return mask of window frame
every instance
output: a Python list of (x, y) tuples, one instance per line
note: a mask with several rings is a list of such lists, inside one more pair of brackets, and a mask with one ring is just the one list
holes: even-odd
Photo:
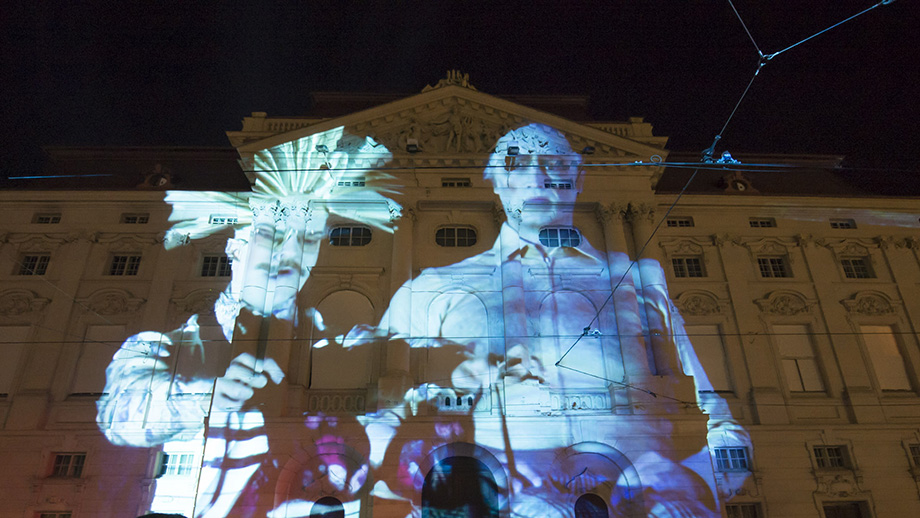
[[(105, 276), (122, 277), (136, 277), (139, 275), (143, 254), (136, 252), (114, 252), (109, 254), (109, 258), (106, 264)], [(120, 258), (124, 258), (124, 264), (120, 269), (116, 263)]]
[[(789, 259), (787, 255), (756, 255), (756, 261), (757, 269), (761, 279), (785, 279), (792, 278), (793, 276)], [(776, 275), (776, 264), (781, 265), (781, 275)], [(763, 275), (769, 270), (770, 275)], [(779, 261), (779, 263), (774, 263), (774, 261)], [(768, 269), (763, 266), (768, 266)]]
[[(582, 236), (579, 230), (575, 227), (542, 227), (538, 233), (538, 239), (541, 245), (548, 248), (575, 248), (579, 247), (582, 241)], [(570, 234), (565, 238), (570, 244), (574, 234), (578, 241), (574, 244), (563, 245), (562, 231), (566, 231)], [(551, 232), (555, 232), (555, 238), (549, 235)], [(550, 244), (554, 238), (558, 244)], [(544, 236), (544, 231), (547, 234)]]
[[(478, 232), (475, 227), (467, 225), (444, 225), (437, 228), (435, 232), (435, 244), (441, 247), (448, 248), (466, 248), (474, 246), (478, 243)], [(461, 230), (468, 234), (462, 238), (459, 234)], [(446, 235), (452, 231), (452, 236)], [(461, 245), (461, 238), (464, 241)]]
[(468, 188), (472, 187), (472, 180), (468, 177), (441, 177), (441, 187), (446, 188)]
[[(197, 462), (197, 454), (191, 450), (184, 452), (160, 452), (160, 456), (158, 460), (158, 466), (156, 478), (169, 477), (186, 477), (195, 475), (198, 467)], [(170, 460), (175, 457), (177, 460), (171, 464)]]
[[(847, 256), (839, 258), (839, 264), (845, 279), (876, 279), (877, 277), (872, 266), (871, 258), (868, 256)], [(862, 264), (856, 264), (857, 261)], [(862, 269), (862, 275), (860, 269)]]
[(721, 446), (712, 448), (712, 452), (713, 458), (716, 462), (716, 471), (721, 472), (747, 472), (751, 470), (751, 466), (750, 459), (747, 448), (743, 446)]
[[(27, 253), (21, 255), (18, 264), (19, 267), (14, 275), (21, 276), (43, 276), (47, 273), (50, 263), (51, 254), (39, 252), (37, 253)], [(33, 259), (35, 263), (31, 267), (26, 263)]]
[(343, 177), (336, 180), (336, 187), (366, 187), (366, 177), (362, 176), (357, 176), (353, 177)]
[(211, 225), (216, 225), (220, 226), (229, 225), (235, 225), (239, 223), (239, 219), (236, 215), (216, 214), (210, 214), (209, 216), (208, 223)]
[(85, 470), (87, 454), (86, 452), (53, 452), (48, 477), (60, 479), (77, 479), (81, 478)]
[(31, 222), (34, 224), (39, 224), (43, 225), (50, 224), (57, 224), (61, 223), (62, 219), (62, 212), (37, 212), (33, 214)]
[(757, 229), (762, 228), (777, 228), (776, 218), (771, 217), (749, 217), (748, 224), (749, 222), (749, 228), (753, 228)]
[[(821, 354), (815, 339), (814, 324), (809, 322), (784, 321), (780, 320), (769, 323), (769, 330), (775, 349), (776, 357), (779, 362), (779, 369), (785, 382), (785, 386), (789, 393), (795, 395), (827, 395), (828, 384), (821, 359)], [(778, 337), (785, 336), (789, 333), (776, 333), (776, 327), (783, 327), (796, 326), (801, 326), (805, 328), (803, 335), (807, 338), (809, 350), (812, 356), (801, 356), (784, 354), (782, 345)], [(812, 362), (819, 388), (812, 390), (808, 390), (802, 367), (808, 361)], [(803, 390), (794, 390), (792, 382), (789, 378), (785, 364), (788, 360), (794, 362), (797, 375), (797, 381)]]
[(850, 218), (829, 218), (829, 224), (832, 229), (847, 230), (852, 230), (857, 229), (857, 225), (854, 219)]
[[(815, 469), (828, 471), (851, 470), (855, 469), (855, 465), (848, 444), (811, 444), (810, 449), (811, 457), (814, 463)], [(832, 457), (831, 453), (835, 454)]]
[[(683, 255), (671, 257), (672, 267), (672, 271), (675, 278), (684, 279), (703, 278), (707, 277), (705, 266), (705, 262), (702, 256), (696, 255)], [(689, 261), (696, 261), (698, 264), (693, 272), (689, 266)], [(677, 270), (680, 265), (681, 271)], [(693, 273), (699, 273), (695, 276)]]
[[(363, 247), (369, 245), (373, 239), (373, 232), (369, 226), (361, 225), (339, 225), (330, 228), (327, 237), (330, 245), (338, 248), (353, 247)], [(356, 236), (355, 230), (361, 230), (360, 236)], [(341, 234), (347, 229), (347, 237)]]
[(695, 223), (693, 218), (688, 216), (689, 217), (670, 217), (666, 218), (666, 228), (690, 228), (695, 227)]
[[(225, 254), (204, 254), (201, 259), (199, 271), (199, 277), (206, 278), (223, 278), (232, 276), (232, 259)], [(215, 264), (208, 264), (213, 262), (213, 260), (217, 260)]]
[(144, 225), (149, 223), (150, 214), (145, 212), (136, 212), (134, 213), (121, 213), (119, 220), (119, 224), (136, 225)]
[[(762, 504), (759, 502), (734, 502), (734, 503), (725, 503), (726, 514), (727, 518), (763, 518)], [(747, 512), (744, 510), (753, 510), (753, 513)]]

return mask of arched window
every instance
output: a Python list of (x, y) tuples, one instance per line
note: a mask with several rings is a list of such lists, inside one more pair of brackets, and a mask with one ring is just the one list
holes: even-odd
[(312, 518), (344, 518), (345, 515), (344, 508), (341, 502), (336, 498), (327, 496), (316, 501), (312, 506), (309, 517)]
[(475, 229), (468, 227), (441, 227), (436, 232), (436, 243), (443, 247), (469, 247), (475, 245), (477, 241), (477, 235)]
[(590, 493), (586, 493), (577, 499), (575, 506), (575, 518), (608, 518), (609, 514), (606, 502), (598, 495)]
[(496, 482), (487, 466), (476, 458), (462, 456), (447, 457), (433, 467), (426, 477), (422, 492), (422, 518), (443, 518), (461, 516), (471, 518), (499, 518), (498, 501), (498, 490)]
[(548, 247), (577, 247), (581, 240), (579, 232), (574, 228), (562, 227), (564, 228), (545, 228), (541, 229), (538, 236), (541, 244)]
[(370, 243), (372, 237), (370, 228), (362, 226), (342, 226), (333, 228), (330, 232), (330, 244), (334, 246), (364, 246)]

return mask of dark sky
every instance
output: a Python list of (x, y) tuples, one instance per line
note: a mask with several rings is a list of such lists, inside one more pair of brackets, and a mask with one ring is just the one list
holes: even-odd
[[(5, 5), (0, 16), (0, 119), (7, 133), (0, 156), (0, 175), (34, 171), (40, 164), (42, 145), (228, 145), (224, 131), (240, 129), (242, 117), (255, 110), (281, 116), (306, 114), (310, 91), (339, 91), (416, 93), (455, 68), (469, 73), (476, 88), (490, 94), (590, 94), (594, 116), (603, 121), (641, 115), (656, 126), (656, 134), (669, 136), (672, 150), (703, 150), (719, 131), (758, 65), (757, 52), (726, 0), (532, 1), (517, 3), (485, 2), (210, 2), (24, 2), (21, 7)], [(920, 12), (916, 0), (900, 0), (874, 10), (780, 55), (763, 68), (725, 132), (720, 148), (737, 152), (841, 154), (854, 162), (916, 171), (919, 158)], [(839, 0), (775, 1), (733, 0), (764, 54), (778, 51), (872, 5), (872, 1)]]

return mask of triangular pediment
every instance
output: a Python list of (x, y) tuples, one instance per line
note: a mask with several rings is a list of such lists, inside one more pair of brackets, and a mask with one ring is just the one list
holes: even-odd
[[(591, 148), (596, 158), (616, 162), (649, 161), (666, 157), (666, 152), (660, 146), (632, 139), (461, 86), (444, 86), (392, 102), (339, 117), (317, 121), (301, 120), (306, 125), (283, 131), (288, 127), (298, 125), (296, 120), (282, 124), (266, 125), (280, 132), (242, 143), (237, 150), (245, 157), (279, 145), (324, 133), (368, 138), (385, 147), (395, 157), (405, 156), (418, 160), (436, 157), (440, 159), (486, 157), (492, 152), (498, 138), (510, 131), (535, 123), (551, 127), (565, 135), (575, 153)], [(417, 142), (417, 148), (410, 152), (406, 147)]]

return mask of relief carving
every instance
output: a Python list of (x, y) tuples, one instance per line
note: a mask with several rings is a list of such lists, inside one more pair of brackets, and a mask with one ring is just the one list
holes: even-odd
[(181, 298), (175, 298), (170, 300), (171, 304), (182, 314), (192, 314), (209, 315), (214, 314), (215, 303), (220, 296), (220, 292), (207, 289), (205, 290), (196, 290)]
[(760, 308), (762, 312), (770, 314), (785, 316), (791, 316), (806, 313), (810, 313), (815, 301), (807, 299), (799, 293), (787, 291), (781, 291), (779, 292), (772, 292), (765, 297), (754, 301)]
[(112, 288), (100, 290), (86, 298), (75, 300), (85, 309), (87, 309), (99, 315), (113, 315), (136, 312), (146, 300), (134, 296), (125, 290)]
[(29, 313), (39, 312), (49, 303), (49, 299), (40, 298), (34, 293), (28, 290), (20, 289), (13, 289), (0, 294), (0, 315), (7, 316), (17, 316)]
[(890, 315), (896, 312), (894, 303), (885, 294), (878, 292), (858, 292), (853, 297), (841, 301), (848, 312), (868, 316), (873, 316)]
[(722, 312), (721, 306), (714, 295), (704, 292), (685, 292), (676, 299), (676, 304), (682, 315), (702, 316), (718, 314)]

